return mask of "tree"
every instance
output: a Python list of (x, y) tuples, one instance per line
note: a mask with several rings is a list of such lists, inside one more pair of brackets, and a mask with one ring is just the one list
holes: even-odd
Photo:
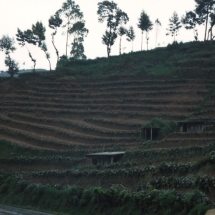
[(117, 30), (119, 31), (117, 32), (120, 37), (119, 49), (119, 53), (121, 56), (121, 44), (122, 36), (125, 35), (126, 35), (127, 31), (127, 29), (122, 26), (119, 26), (121, 27)]
[(156, 28), (156, 37), (155, 48), (157, 45), (157, 40), (159, 28), (160, 25), (161, 27), (161, 23), (158, 18), (157, 20), (156, 18), (155, 22)]
[(33, 34), (36, 39), (36, 43), (41, 49), (45, 54), (46, 57), (49, 63), (50, 70), (51, 72), (51, 64), (49, 58), (50, 58), (50, 54), (47, 51), (47, 47), (44, 41), (45, 41), (45, 34), (46, 30), (42, 23), (43, 22), (38, 22), (34, 25), (32, 25), (32, 30)]
[(83, 45), (84, 37), (86, 37), (89, 31), (88, 30), (85, 26), (85, 22), (83, 21), (79, 21), (75, 23), (74, 24), (71, 29), (70, 27), (69, 33), (73, 35), (74, 37), (72, 45), (72, 49), (70, 53), (73, 57), (73, 58), (78, 59), (86, 59), (86, 56), (84, 54), (84, 47)]
[(111, 47), (114, 43), (116, 38), (117, 38), (117, 34), (116, 31), (118, 26), (127, 23), (129, 19), (127, 14), (120, 9), (118, 8), (117, 4), (112, 1), (104, 1), (98, 3), (98, 9), (97, 13), (99, 17), (98, 16), (98, 21), (102, 23), (105, 21), (107, 21), (107, 28), (108, 28), (102, 38), (102, 42), (107, 46), (107, 55), (109, 58), (111, 51)]
[(151, 29), (152, 31), (153, 26), (152, 28), (153, 25), (149, 18), (149, 16), (144, 12), (146, 11), (142, 11), (140, 16), (139, 21), (137, 26), (141, 29), (141, 52), (142, 50), (143, 36), (144, 30), (146, 33), (146, 37), (147, 49), (148, 51), (148, 39), (149, 41), (148, 33)]
[(185, 12), (187, 13), (183, 16), (182, 17), (181, 21), (183, 25), (184, 25), (187, 30), (191, 29), (193, 30), (194, 38), (197, 42), (198, 38), (198, 32), (196, 26), (201, 24), (203, 23), (203, 19), (199, 18), (197, 14), (195, 12), (189, 11), (190, 12)]
[(18, 28), (16, 36), (16, 38), (19, 43), (22, 47), (25, 46), (29, 54), (29, 56), (32, 62), (34, 63), (33, 70), (35, 73), (36, 60), (33, 58), (31, 53), (28, 48), (26, 44), (26, 42), (30, 44), (36, 45), (36, 37), (34, 36), (32, 31), (30, 30), (29, 29), (23, 32)]
[(136, 36), (135, 37), (135, 33), (134, 30), (132, 26), (130, 26), (126, 33), (127, 39), (127, 41), (132, 42), (132, 49), (131, 49), (133, 53), (133, 42)]
[(10, 55), (7, 55), (5, 59), (5, 64), (8, 68), (7, 74), (8, 73), (9, 73), (12, 79), (13, 76), (19, 72), (18, 63), (14, 61), (16, 60), (11, 59)]
[(215, 1), (213, 0), (195, 0), (196, 4), (196, 8), (195, 11), (199, 16), (199, 17), (205, 21), (205, 29), (204, 42), (206, 39), (207, 35), (207, 31), (209, 18), (211, 13), (213, 13), (214, 9)]
[(81, 41), (80, 43), (78, 40), (74, 40), (72, 44), (72, 49), (70, 53), (74, 59), (81, 59), (85, 60), (86, 58), (86, 56), (84, 54), (84, 47)]
[(55, 30), (54, 31), (51, 35), (52, 37), (52, 43), (55, 49), (57, 57), (57, 63), (59, 60), (59, 54), (58, 50), (55, 45), (54, 38), (54, 37), (57, 33), (57, 27), (58, 29), (61, 25), (63, 21), (62, 20), (60, 17), (58, 12), (56, 12), (54, 16), (51, 16), (48, 22), (49, 22), (49, 27)]
[(102, 38), (102, 43), (106, 45), (107, 47), (107, 55), (109, 58), (111, 51), (111, 47), (114, 43), (117, 37), (117, 34), (116, 33), (111, 31), (109, 32), (110, 31), (105, 31), (105, 33)]
[(211, 13), (210, 16), (210, 27), (208, 33), (208, 37), (209, 39), (209, 34), (212, 41), (214, 39), (213, 32), (212, 31), (215, 24), (215, 13)]
[(44, 52), (47, 59), (49, 63), (50, 70), (51, 72), (51, 66), (50, 57), (50, 53), (49, 55), (48, 50), (45, 42), (42, 42), (40, 46), (41, 50)]
[(84, 14), (80, 11), (80, 7), (75, 2), (71, 0), (67, 0), (67, 2), (63, 3), (62, 7), (58, 12), (61, 17), (63, 15), (65, 18), (66, 19), (63, 25), (61, 26), (64, 28), (66, 28), (66, 57), (67, 55), (68, 41), (69, 35), (71, 32), (70, 30), (77, 21), (82, 21), (83, 15)]
[(7, 55), (11, 54), (9, 53), (15, 51), (16, 49), (14, 45), (14, 39), (9, 37), (10, 36), (3, 35), (1, 39), (0, 40), (0, 50), (4, 52), (5, 52), (6, 56)]
[(0, 50), (4, 52), (5, 52), (6, 57), (5, 60), (5, 64), (8, 68), (8, 71), (7, 71), (13, 78), (14, 74), (18, 73), (19, 69), (18, 68), (18, 63), (15, 62), (15, 60), (11, 59), (10, 53), (15, 51), (16, 49), (14, 45), (14, 39), (9, 37), (10, 36), (3, 35), (1, 39), (0, 40)]
[(82, 42), (84, 41), (84, 37), (86, 37), (89, 31), (85, 26), (85, 22), (83, 21), (79, 21), (75, 23), (74, 24), (70, 29), (69, 32), (71, 34), (73, 34), (75, 40), (80, 41), (78, 42)]
[(180, 25), (181, 23), (179, 20), (179, 19), (178, 15), (175, 11), (172, 16), (169, 20), (170, 24), (169, 25), (169, 29), (166, 29), (170, 32), (165, 35), (172, 35), (170, 36), (174, 37), (174, 41), (175, 43), (175, 38), (178, 34), (179, 30), (182, 26)]

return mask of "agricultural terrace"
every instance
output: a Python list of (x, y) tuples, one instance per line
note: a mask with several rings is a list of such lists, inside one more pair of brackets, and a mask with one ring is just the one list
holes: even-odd
[[(140, 137), (141, 127), (153, 118), (159, 118), (166, 122), (193, 119), (213, 122), (215, 117), (214, 68), (214, 42), (206, 43), (194, 43), (173, 45), (166, 48), (145, 52), (133, 53), (107, 59), (100, 59), (85, 61), (61, 61), (56, 71), (44, 73), (23, 74), (17, 78), (0, 80), (0, 164), (1, 174), (0, 195), (2, 203), (23, 206), (34, 206), (38, 203), (37, 209), (68, 213), (72, 211), (71, 204), (77, 211), (88, 210), (99, 214), (122, 213), (127, 210), (132, 214), (141, 214), (144, 210), (146, 214), (164, 214), (168, 211), (172, 213), (189, 214), (193, 211), (202, 211), (201, 214), (213, 206), (215, 197), (215, 131), (214, 126), (206, 126), (204, 132), (186, 133), (176, 131), (156, 141), (146, 141)], [(106, 165), (91, 165), (85, 154), (105, 151), (125, 151), (125, 155), (120, 162)], [(57, 198), (63, 193), (64, 207), (54, 200), (52, 205), (44, 195)], [(169, 206), (171, 198), (174, 204), (171, 210)], [(14, 189), (18, 196), (13, 195)], [(126, 204), (133, 206), (128, 209)], [(28, 194), (27, 188), (32, 195)]]

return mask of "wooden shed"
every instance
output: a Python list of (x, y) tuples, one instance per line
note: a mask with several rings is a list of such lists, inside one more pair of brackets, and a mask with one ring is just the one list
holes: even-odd
[(144, 127), (142, 128), (141, 129), (141, 135), (140, 133), (141, 138), (142, 138), (146, 140), (154, 140), (158, 138), (159, 134), (159, 132), (161, 129), (157, 127)]
[(125, 153), (126, 152), (99, 152), (101, 153), (96, 153), (86, 154), (85, 156), (91, 159), (91, 163), (95, 165), (100, 164), (110, 164), (118, 161), (122, 158)]
[(180, 127), (180, 131), (183, 132), (202, 132), (204, 128), (205, 124), (205, 122), (203, 121), (183, 121), (185, 122), (181, 121), (183, 122), (178, 122), (178, 123)]

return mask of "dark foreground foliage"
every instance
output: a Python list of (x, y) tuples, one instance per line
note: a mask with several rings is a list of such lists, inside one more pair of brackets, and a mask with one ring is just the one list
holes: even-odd
[(164, 215), (173, 214), (190, 214), (188, 215), (196, 214), (203, 215), (206, 211), (212, 207), (211, 203), (205, 194), (197, 190), (193, 190), (190, 192), (183, 194), (174, 190), (143, 190), (139, 192), (131, 192), (121, 185), (112, 185), (108, 190), (100, 187), (96, 187), (85, 189), (75, 186), (63, 188), (48, 185), (34, 184), (21, 180), (19, 176), (11, 176), (1, 172), (0, 175), (0, 200), (1, 204), (7, 204), (24, 207), (28, 207), (36, 209), (69, 214), (114, 214), (130, 214), (128, 215), (137, 214), (160, 214)]

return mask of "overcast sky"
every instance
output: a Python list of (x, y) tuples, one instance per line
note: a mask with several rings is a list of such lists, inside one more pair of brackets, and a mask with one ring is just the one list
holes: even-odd
[[(34, 24), (38, 21), (40, 21), (46, 26), (46, 42), (51, 59), (52, 68), (55, 68), (57, 58), (51, 42), (51, 36), (52, 30), (48, 26), (48, 19), (59, 9), (66, 0), (1, 0), (0, 14), (1, 38), (3, 34), (14, 38), (18, 27), (23, 31), (31, 28), (32, 24)], [(165, 47), (168, 43), (172, 43), (173, 39), (171, 36), (166, 36), (169, 20), (175, 10), (180, 17), (185, 14), (185, 11), (193, 10), (195, 8), (195, 4), (194, 0), (115, 0), (114, 2), (118, 4), (118, 7), (127, 13), (129, 17), (129, 21), (125, 27), (133, 26), (135, 31), (136, 37), (134, 44), (134, 51), (139, 51), (141, 43), (141, 31), (137, 27), (138, 19), (142, 10), (144, 10), (149, 16), (150, 20), (154, 23), (157, 18), (159, 19), (162, 25), (159, 30), (158, 39), (158, 44)], [(106, 23), (98, 23), (97, 4), (102, 0), (74, 0), (80, 7), (81, 11), (83, 12), (86, 23), (86, 27), (89, 29), (89, 33), (84, 43), (85, 54), (89, 60), (97, 57), (106, 57), (106, 46), (102, 44), (101, 38), (106, 28)], [(26, 49), (19, 46), (16, 41), (16, 47), (17, 49), (12, 56), (14, 58), (19, 62), (20, 69), (29, 69), (34, 67), (29, 57)], [(33, 56), (37, 61), (36, 68), (42, 68), (49, 69), (49, 64), (43, 52), (39, 48), (32, 45), (27, 45)], [(55, 38), (56, 45), (61, 55), (65, 54), (66, 36), (62, 35), (63, 31), (60, 27)], [(177, 41), (182, 41), (186, 42), (194, 39), (193, 32), (183, 29), (181, 29)], [(149, 34), (149, 49), (155, 48), (155, 40), (156, 30), (155, 26)], [(131, 43), (127, 42), (125, 36), (122, 41), (122, 52), (131, 52)], [(118, 37), (112, 49), (111, 55), (118, 55), (119, 51), (119, 39)], [(5, 70), (4, 61), (5, 55), (0, 51), (0, 70)], [(199, 39), (203, 40), (203, 33), (200, 28)], [(146, 49), (146, 41), (144, 37), (143, 49)]]

